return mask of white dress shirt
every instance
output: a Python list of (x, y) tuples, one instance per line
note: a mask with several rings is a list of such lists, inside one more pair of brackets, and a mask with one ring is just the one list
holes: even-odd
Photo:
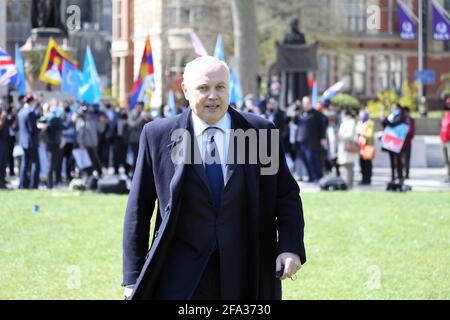
[(203, 163), (205, 162), (205, 153), (207, 141), (207, 134), (205, 130), (210, 127), (216, 127), (221, 130), (215, 130), (214, 136), (214, 140), (216, 143), (221, 161), (222, 171), (225, 180), (226, 169), (228, 152), (228, 148), (230, 136), (231, 124), (231, 119), (229, 114), (227, 111), (225, 114), (218, 122), (212, 125), (208, 124), (197, 116), (193, 111), (192, 114), (192, 123), (194, 131), (195, 137), (196, 137)]

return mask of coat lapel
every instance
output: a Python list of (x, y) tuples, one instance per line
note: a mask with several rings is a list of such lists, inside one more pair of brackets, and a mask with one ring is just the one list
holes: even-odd
[[(235, 143), (234, 144), (232, 140), (233, 138), (230, 134), (230, 137), (228, 147), (228, 154), (227, 165), (225, 171), (225, 181), (224, 186), (226, 186), (231, 177), (235, 171), (237, 164), (237, 151), (238, 149)], [(232, 110), (231, 112), (232, 107), (229, 107), (229, 112), (231, 119), (231, 129), (234, 130), (237, 128), (236, 125), (236, 119), (233, 119)], [(232, 147), (234, 150), (233, 154), (230, 151)], [(234, 155), (232, 160), (232, 155)]]
[[(178, 135), (176, 140), (171, 140), (168, 146), (169, 159), (173, 162), (172, 156), (174, 153), (178, 153), (178, 156), (182, 154), (181, 161), (174, 162), (174, 173), (172, 177), (169, 185), (170, 193), (170, 197), (169, 204), (177, 203), (179, 196), (184, 175), (187, 163), (189, 163), (189, 155), (186, 150), (189, 150), (190, 143), (188, 134), (181, 134), (183, 135)], [(187, 110), (182, 116), (175, 124), (172, 128), (169, 135), (170, 139), (172, 139), (172, 135), (176, 129), (182, 129), (189, 130), (189, 122), (191, 110)]]

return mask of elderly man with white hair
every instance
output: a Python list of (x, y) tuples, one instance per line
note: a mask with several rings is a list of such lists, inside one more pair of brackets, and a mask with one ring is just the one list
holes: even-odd
[[(140, 140), (139, 152), (124, 221), (123, 248), (123, 284), (127, 299), (189, 300), (208, 299), (281, 299), (281, 280), (294, 276), (306, 259), (303, 238), (304, 221), (299, 188), (286, 165), (283, 149), (278, 140), (270, 138), (279, 136), (273, 124), (259, 116), (238, 112), (229, 107), (229, 70), (226, 64), (213, 57), (207, 56), (195, 59), (186, 65), (182, 87), (190, 108), (181, 114), (170, 118), (159, 119), (145, 125)], [(270, 157), (280, 160), (276, 171), (268, 173), (266, 158), (259, 155), (251, 160), (256, 150), (263, 149), (266, 142), (277, 141), (269, 146)], [(153, 237), (149, 246), (150, 223), (153, 213), (156, 214)], [(258, 140), (242, 139), (242, 135), (253, 136)], [(266, 133), (266, 140), (260, 137)], [(154, 212), (155, 201), (158, 209)]]

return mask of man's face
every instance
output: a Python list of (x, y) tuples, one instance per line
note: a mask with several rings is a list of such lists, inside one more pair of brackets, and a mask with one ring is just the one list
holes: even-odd
[(304, 97), (302, 100), (302, 105), (305, 111), (307, 111), (311, 110), (311, 102), (309, 98), (308, 97)]
[(208, 61), (203, 65), (199, 65), (198, 73), (192, 73), (182, 84), (182, 88), (186, 98), (189, 102), (190, 107), (195, 114), (202, 120), (211, 125), (216, 123), (224, 116), (227, 111), (229, 102), (229, 75), (227, 69), (220, 63)]

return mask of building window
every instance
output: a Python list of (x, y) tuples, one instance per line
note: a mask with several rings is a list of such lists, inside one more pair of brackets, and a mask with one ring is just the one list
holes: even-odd
[(360, 54), (358, 55), (354, 55), (353, 57), (353, 61), (352, 84), (352, 93), (355, 94), (361, 95), (365, 94), (366, 88), (366, 58), (364, 55)]
[(401, 93), (403, 76), (402, 59), (400, 56), (392, 56), (390, 62), (390, 66), (389, 70), (390, 74), (390, 80), (391, 84), (390, 88), (394, 90), (399, 93)]
[(389, 86), (389, 57), (384, 55), (380, 55), (382, 56), (377, 56), (377, 81), (378, 91), (388, 90)]
[(171, 25), (178, 25), (178, 14), (177, 16), (178, 9), (175, 7), (169, 7), (168, 10), (168, 21), (169, 21)]
[(204, 6), (200, 6), (195, 9), (195, 20), (198, 21), (198, 20), (207, 21), (209, 15), (208, 8)]
[(379, 91), (388, 90), (393, 90), (399, 93), (401, 92), (402, 84), (404, 78), (403, 65), (403, 59), (399, 56), (394, 56), (382, 55), (377, 57), (377, 85)]
[(366, 33), (366, 21), (367, 17), (366, 12), (367, 4), (367, 0), (345, 0), (344, 12), (346, 16), (345, 19), (345, 24), (346, 30), (355, 33)]
[(6, 16), (7, 18), (7, 22), (28, 22), (29, 18), (29, 14), (31, 10), (31, 1), (20, 0), (16, 1), (12, 2), (12, 1), (7, 2), (7, 12)]
[(187, 7), (182, 7), (184, 8), (180, 8), (180, 17), (179, 21), (180, 25), (185, 26), (190, 24), (191, 10), (191, 9)]
[(113, 24), (113, 38), (117, 39), (121, 39), (122, 35), (121, 28), (122, 24), (121, 15), (122, 7), (121, 9), (122, 4), (122, 0), (114, 0), (113, 5), (112, 26)]

